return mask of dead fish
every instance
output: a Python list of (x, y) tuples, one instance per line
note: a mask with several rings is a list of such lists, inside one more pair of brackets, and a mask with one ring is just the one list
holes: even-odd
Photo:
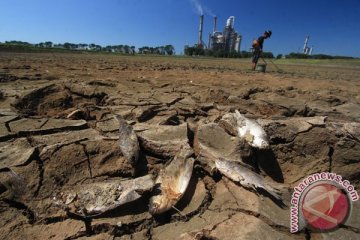
[(234, 116), (235, 116), (237, 124), (237, 128), (239, 137), (243, 139), (249, 143), (253, 147), (261, 149), (265, 149), (269, 148), (269, 143), (267, 135), (263, 128), (262, 128), (256, 120), (246, 118), (245, 116), (241, 115), (239, 111), (235, 110)]
[(93, 183), (84, 185), (80, 185), (75, 189), (66, 190), (56, 194), (56, 195), (53, 199), (56, 205), (74, 214), (84, 217), (98, 215), (130, 202), (137, 200), (147, 191), (151, 191), (154, 186), (154, 182), (151, 175), (148, 175), (134, 179), (120, 181), (118, 180), (114, 180), (105, 182)]
[(193, 167), (195, 159), (189, 157), (193, 154), (193, 152), (189, 145), (184, 145), (177, 156), (173, 159), (169, 165), (160, 171), (159, 175), (156, 180), (155, 184), (159, 186), (160, 194), (154, 196), (150, 199), (149, 210), (150, 214), (158, 214), (163, 213), (167, 211), (173, 207), (181, 198), (185, 192), (187, 188), (192, 175)]
[(119, 123), (119, 145), (122, 152), (125, 158), (133, 165), (137, 163), (139, 156), (139, 152), (140, 150), (137, 136), (132, 127), (132, 126), (127, 123), (125, 119), (118, 115), (116, 115), (116, 117)]
[(248, 168), (238, 162), (229, 161), (222, 158), (220, 158), (215, 161), (216, 168), (224, 175), (235, 182), (237, 182), (244, 187), (254, 189), (255, 191), (260, 188), (266, 191), (276, 199), (281, 201), (281, 195), (280, 197), (281, 192), (278, 188), (271, 186), (269, 183), (265, 182), (264, 178), (260, 175), (252, 171)]

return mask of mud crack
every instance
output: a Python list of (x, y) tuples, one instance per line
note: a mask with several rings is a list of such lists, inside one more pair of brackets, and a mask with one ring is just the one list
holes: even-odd
[(17, 117), (14, 118), (8, 121), (7, 121), (4, 123), (6, 128), (8, 132), (12, 132), (10, 127), (10, 123), (16, 121), (20, 119), (21, 118), (17, 116)]
[(85, 144), (80, 143), (80, 145), (81, 145), (86, 156), (86, 159), (89, 172), (90, 176), (91, 179), (93, 177), (92, 172), (90, 157), (89, 153), (88, 152)]
[(36, 221), (36, 216), (35, 214), (28, 206), (21, 202), (16, 201), (12, 199), (2, 199), (2, 201), (6, 203), (9, 207), (14, 208), (18, 210), (28, 219), (28, 223), (31, 224), (35, 223)]
[(39, 174), (38, 186), (37, 187), (34, 193), (34, 197), (37, 197), (43, 185), (44, 175), (44, 167), (43, 162), (40, 157), (39, 152), (36, 148), (34, 155), (34, 159), (38, 166)]
[(305, 233), (305, 230), (300, 231), (296, 233), (290, 233), (289, 228), (285, 226), (277, 224), (274, 222), (269, 218), (265, 216), (260, 213), (253, 211), (241, 208), (227, 208), (223, 209), (218, 208), (214, 209), (209, 209), (209, 211), (217, 212), (224, 211), (232, 211), (241, 213), (258, 218), (260, 220), (272, 228), (277, 231), (285, 234), (289, 236), (299, 235)]
[(346, 225), (340, 225), (340, 228), (342, 228), (353, 232), (359, 234), (360, 232), (360, 228), (358, 228)]

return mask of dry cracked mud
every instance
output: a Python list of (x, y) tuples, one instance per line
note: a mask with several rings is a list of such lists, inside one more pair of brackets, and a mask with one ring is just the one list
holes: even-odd
[[(248, 71), (249, 63), (242, 60), (199, 59), (79, 54), (34, 54), (0, 53), (0, 60), (0, 217), (1, 239), (340, 239), (360, 239), (360, 204), (354, 203), (350, 220), (336, 231), (322, 234), (307, 229), (294, 234), (289, 231), (290, 200), (293, 188), (305, 177), (316, 172), (333, 172), (341, 175), (359, 189), (360, 185), (360, 101), (359, 66), (295, 65), (280, 65), (284, 72), (280, 73), (271, 68), (265, 74)], [(183, 143), (188, 143), (194, 150), (196, 159), (188, 190), (175, 207), (182, 213), (172, 210), (158, 216), (153, 216), (147, 211), (151, 192), (134, 201), (94, 217), (83, 217), (72, 214), (56, 206), (53, 199), (55, 193), (63, 189), (80, 188), (82, 185), (135, 178), (149, 174), (156, 175), (176, 154)], [(244, 188), (216, 172), (210, 154), (216, 154), (245, 160), (268, 181), (276, 182), (284, 188), (282, 195), (284, 206), (265, 195)], [(224, 124), (222, 117), (236, 108), (247, 116), (258, 120), (270, 137), (270, 150), (252, 149), (240, 142)], [(118, 122), (113, 117), (118, 113), (132, 126), (138, 137), (141, 150), (137, 165), (128, 164), (118, 145)], [(20, 177), (14, 179), (14, 172)]]

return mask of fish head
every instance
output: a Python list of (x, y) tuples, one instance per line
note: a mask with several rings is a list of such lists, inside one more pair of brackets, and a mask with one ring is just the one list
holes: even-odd
[(261, 149), (269, 149), (269, 143), (266, 139), (262, 138), (255, 138), (253, 141), (253, 145), (258, 148)]
[(222, 158), (221, 157), (215, 160), (215, 166), (217, 170), (218, 168), (218, 170), (226, 168), (226, 161)]
[(152, 214), (158, 214), (163, 212), (163, 196), (161, 195), (156, 195), (151, 198), (149, 204), (149, 212)]

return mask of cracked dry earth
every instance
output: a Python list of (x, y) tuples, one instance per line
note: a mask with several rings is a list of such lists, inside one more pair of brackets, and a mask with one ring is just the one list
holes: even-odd
[[(281, 65), (283, 72), (277, 72), (269, 66), (269, 73), (248, 72), (249, 64), (247, 60), (202, 59), (76, 54), (30, 54), (0, 53), (0, 219), (0, 239), (360, 239), (360, 205), (355, 201), (351, 216), (344, 226), (332, 233), (318, 233), (308, 230), (293, 234), (289, 234), (289, 224), (291, 188), (297, 185), (301, 179), (313, 173), (327, 171), (340, 174), (359, 189), (360, 149), (360, 97), (359, 66), (335, 65)], [(175, 207), (182, 212), (171, 210), (154, 218), (148, 211), (150, 193), (135, 201), (95, 217), (83, 218), (66, 212), (56, 206), (51, 198), (55, 192), (65, 188), (110, 180), (133, 178), (150, 174), (156, 175), (176, 154), (181, 143), (189, 143), (194, 149), (196, 159), (192, 178), (185, 194)], [(244, 188), (211, 169), (200, 148), (205, 145), (223, 155), (239, 154), (246, 160), (268, 181), (276, 182), (285, 189), (281, 195), (286, 206), (281, 206), (267, 196)], [(257, 121), (264, 127), (270, 139), (270, 151), (240, 152), (231, 133), (221, 126), (221, 116), (236, 109)], [(140, 159), (136, 166), (131, 166), (122, 155), (117, 141), (118, 125), (113, 114), (120, 114), (132, 125), (138, 136), (141, 149)], [(12, 171), (20, 176), (21, 181), (14, 181)]]

